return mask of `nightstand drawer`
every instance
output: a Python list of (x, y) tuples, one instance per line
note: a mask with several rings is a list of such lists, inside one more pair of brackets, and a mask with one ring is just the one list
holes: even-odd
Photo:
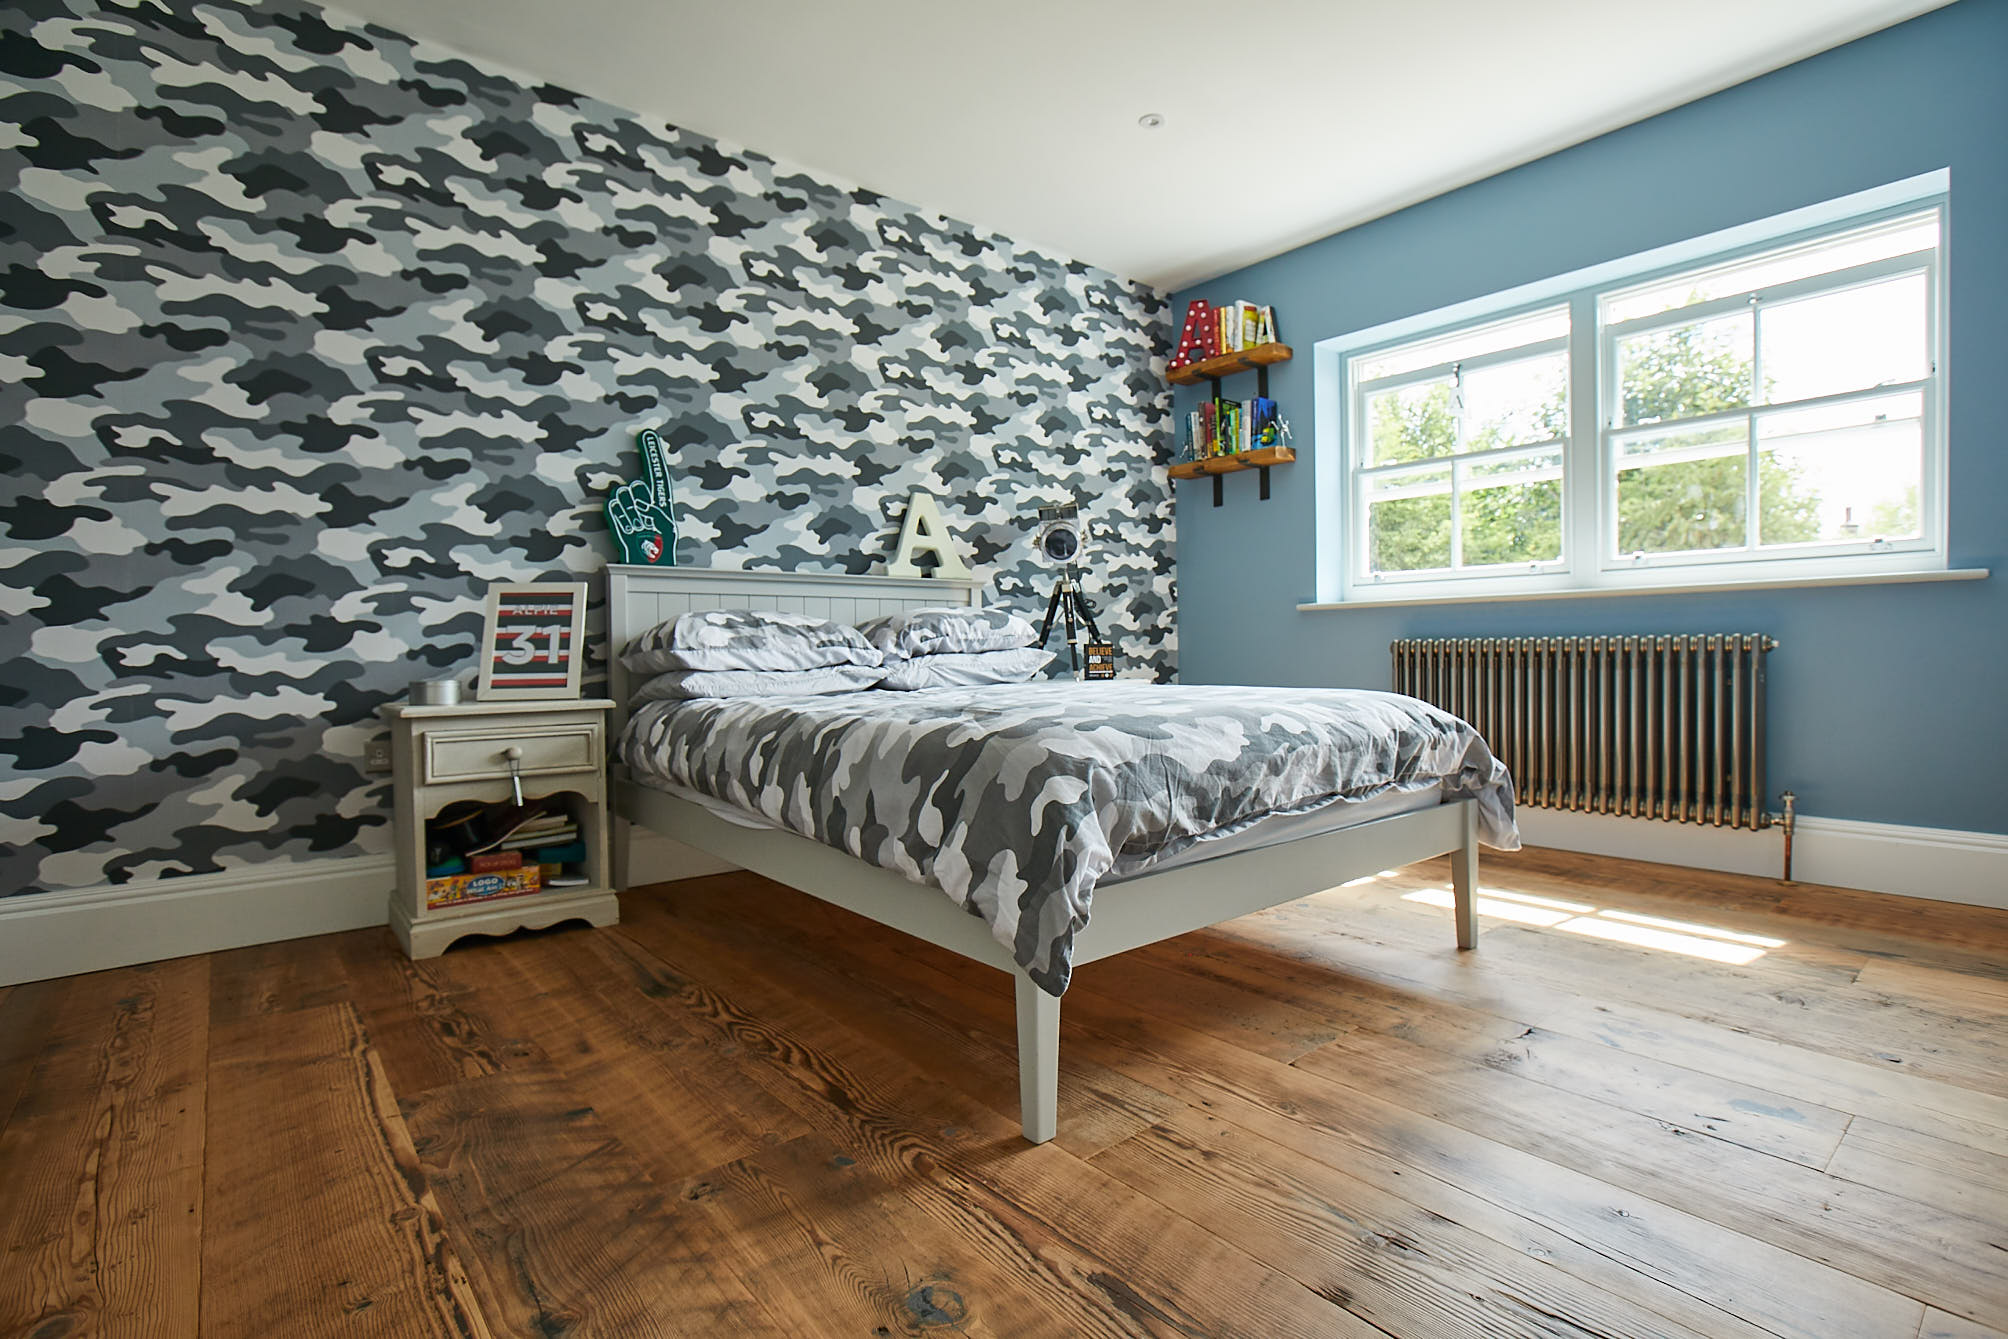
[(520, 750), (519, 771), (524, 776), (596, 770), (600, 767), (599, 728), (596, 724), (522, 729), (467, 731), (426, 731), (422, 753), (422, 783), (429, 784), (508, 777), (511, 769), (504, 752), (512, 747)]

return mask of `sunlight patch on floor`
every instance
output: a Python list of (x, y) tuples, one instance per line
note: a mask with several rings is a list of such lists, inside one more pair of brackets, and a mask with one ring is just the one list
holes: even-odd
[(1760, 947), (1728, 943), (1715, 939), (1602, 918), (1602, 912), (1596, 917), (1582, 917), (1559, 926), (1564, 930), (1648, 948), (1664, 950), (1724, 963), (1743, 965), (1763, 956), (1767, 950)]
[(1590, 904), (1497, 889), (1481, 889), (1481, 895), (1577, 914), (1587, 914), (1597, 911), (1596, 907)]
[(1787, 941), (1688, 922), (1678, 921), (1615, 910), (1605, 910), (1601, 915), (1635, 924), (1684, 933), (1702, 935), (1718, 939), (1765, 948), (1784, 947)]
[[(1477, 900), (1478, 911), (1481, 915), (1544, 927), (1551, 927), (1569, 920), (1573, 914), (1569, 911), (1532, 906), (1515, 899), (1497, 898), (1488, 890), (1481, 892)], [(1450, 890), (1432, 888), (1405, 894), (1403, 899), (1451, 909), (1454, 905), (1454, 896)]]
[[(1690, 922), (1678, 921), (1562, 900), (1481, 887), (1476, 900), (1478, 915), (1736, 965), (1745, 965), (1763, 956), (1768, 949), (1783, 947), (1787, 941)], [(1451, 888), (1425, 888), (1403, 895), (1403, 900), (1449, 909), (1456, 903)]]

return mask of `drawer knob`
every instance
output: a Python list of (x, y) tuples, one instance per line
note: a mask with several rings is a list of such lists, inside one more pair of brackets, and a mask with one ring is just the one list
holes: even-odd
[(520, 747), (512, 745), (501, 751), (501, 757), (508, 762), (512, 792), (515, 805), (520, 808), (525, 804), (521, 782), (520, 765), (522, 751)]

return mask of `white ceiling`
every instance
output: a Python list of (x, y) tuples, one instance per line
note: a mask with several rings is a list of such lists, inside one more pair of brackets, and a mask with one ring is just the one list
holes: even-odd
[[(1944, 0), (1156, 0), (340, 0), (336, 7), (523, 72), (1167, 289), (1211, 277), (1609, 130), (1945, 4)], [(1138, 127), (1147, 112), (1163, 113), (1161, 129)]]

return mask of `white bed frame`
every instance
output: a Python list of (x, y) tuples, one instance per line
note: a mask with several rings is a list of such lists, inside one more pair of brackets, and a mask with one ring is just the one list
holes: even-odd
[[(1451, 857), (1458, 948), (1475, 948), (1477, 851), (1476, 801), (1464, 799), (1323, 834), (1144, 875), (1095, 892), (1090, 923), (1074, 938), (1074, 967), (1309, 895), (1355, 878), (1448, 853)], [(802, 836), (740, 826), (667, 793), (637, 784), (616, 767), (614, 808), (619, 817), (1006, 973), (1015, 980), (1023, 1135), (1034, 1144), (1050, 1140), (1056, 1132), (1060, 999), (1038, 988), (979, 920), (941, 893)], [(920, 605), (981, 604), (982, 582), (610, 565), (608, 598), (611, 645), (616, 652), (642, 631), (686, 611), (722, 608), (767, 608), (805, 612), (851, 624)], [(616, 658), (610, 671), (616, 730), (624, 724), (630, 685)], [(616, 887), (627, 887), (627, 829), (616, 836)]]

